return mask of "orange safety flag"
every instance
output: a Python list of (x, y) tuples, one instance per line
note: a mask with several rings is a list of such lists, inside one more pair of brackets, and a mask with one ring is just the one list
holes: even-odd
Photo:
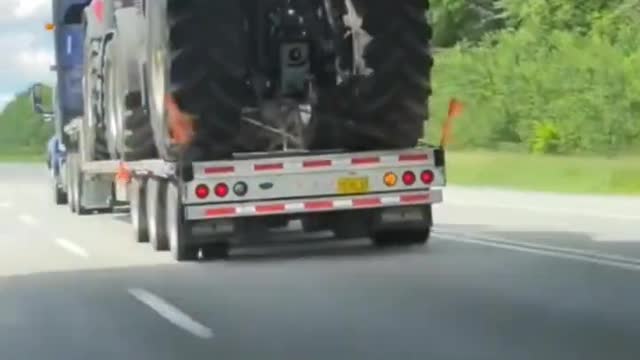
[(449, 143), (451, 136), (451, 132), (453, 124), (453, 120), (458, 117), (462, 115), (464, 108), (463, 104), (459, 101), (454, 98), (450, 100), (447, 118), (443, 125), (440, 144), (444, 149)]
[(173, 97), (168, 94), (165, 99), (165, 105), (167, 110), (168, 122), (171, 138), (174, 144), (181, 145), (186, 145), (190, 143), (193, 137), (193, 120), (191, 116), (181, 111), (178, 106)]

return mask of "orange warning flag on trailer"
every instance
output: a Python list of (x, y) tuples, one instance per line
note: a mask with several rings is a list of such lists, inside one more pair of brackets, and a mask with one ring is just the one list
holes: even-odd
[(447, 117), (443, 125), (440, 144), (444, 148), (449, 144), (451, 137), (451, 132), (453, 124), (454, 119), (462, 115), (464, 108), (463, 104), (457, 99), (454, 98), (450, 100), (449, 105)]

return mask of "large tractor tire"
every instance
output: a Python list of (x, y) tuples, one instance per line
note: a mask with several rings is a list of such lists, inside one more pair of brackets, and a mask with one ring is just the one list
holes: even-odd
[(315, 147), (340, 147), (352, 150), (391, 149), (414, 147), (423, 135), (425, 122), (428, 116), (428, 100), (431, 93), (430, 78), (433, 60), (430, 48), (432, 29), (427, 19), (428, 1), (424, 0), (391, 1), (387, 0), (332, 0), (343, 3), (349, 11), (345, 18), (351, 28), (348, 46), (344, 46), (343, 57), (350, 57), (356, 68), (360, 66), (368, 72), (338, 86), (337, 90), (325, 95), (320, 105), (318, 132)]
[(103, 66), (102, 73), (105, 79), (104, 86), (105, 90), (104, 99), (104, 117), (106, 130), (105, 135), (110, 155), (114, 159), (119, 157), (119, 141), (121, 130), (121, 126), (116, 109), (117, 96), (116, 93), (116, 84), (115, 77), (116, 77), (114, 44), (115, 40), (108, 42), (105, 48), (105, 60)]
[(102, 160), (106, 160), (110, 157), (108, 144), (104, 128), (101, 124), (101, 119), (103, 114), (102, 99), (101, 93), (103, 85), (102, 66), (103, 68), (103, 56), (101, 56), (100, 46), (97, 41), (93, 41), (88, 44), (85, 59), (85, 76), (86, 80), (84, 93), (85, 109), (85, 116), (83, 116), (82, 123), (80, 154), (83, 161)]
[[(254, 106), (256, 102), (253, 90), (247, 84), (246, 62), (249, 57), (249, 44), (251, 40), (245, 27), (246, 21), (243, 2), (234, 0), (215, 1), (207, 0), (155, 0), (148, 3), (147, 14), (148, 47), (147, 52), (147, 95), (156, 146), (161, 157), (168, 160), (176, 159), (182, 153), (190, 160), (218, 159), (230, 157), (234, 151), (259, 151), (263, 145), (255, 136), (247, 136), (245, 131), (250, 125), (241, 120), (243, 107)], [(170, 126), (166, 109), (168, 99), (173, 99), (180, 111), (190, 115), (193, 137), (189, 146), (177, 146), (170, 141), (174, 129)], [(256, 129), (250, 129), (252, 135), (257, 133)]]
[(142, 44), (138, 16), (135, 8), (128, 8), (119, 11), (116, 16), (114, 37), (109, 43), (105, 52), (104, 74), (106, 79), (105, 96), (105, 116), (109, 148), (112, 157), (128, 161), (133, 161), (153, 158), (156, 154), (151, 125), (146, 112), (142, 109), (141, 104), (127, 104), (127, 94), (140, 91), (140, 78), (138, 72), (138, 56)]

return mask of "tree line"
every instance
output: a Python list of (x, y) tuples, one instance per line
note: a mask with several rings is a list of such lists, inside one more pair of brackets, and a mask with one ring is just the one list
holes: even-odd
[(463, 102), (466, 110), (454, 128), (453, 146), (464, 148), (504, 148), (542, 153), (616, 153), (640, 150), (640, 0), (431, 0), (431, 18), (434, 28), (434, 46), (438, 48), (433, 76), (433, 91), (429, 140), (434, 141), (445, 114), (449, 99), (455, 97)]

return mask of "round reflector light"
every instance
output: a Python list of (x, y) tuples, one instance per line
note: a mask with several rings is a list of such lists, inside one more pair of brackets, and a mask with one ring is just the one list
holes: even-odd
[(421, 173), (421, 181), (425, 184), (430, 184), (434, 181), (435, 177), (434, 173), (430, 170), (426, 170)]
[(406, 185), (411, 185), (415, 184), (416, 180), (416, 176), (413, 172), (409, 171), (407, 171), (402, 175), (403, 183)]
[(222, 198), (227, 196), (229, 192), (229, 189), (227, 185), (223, 183), (219, 183), (215, 186), (214, 191), (216, 196)]
[(204, 199), (208, 197), (210, 193), (209, 187), (203, 184), (199, 184), (201, 185), (196, 186), (195, 191), (195, 195), (200, 199)]
[(396, 174), (392, 172), (389, 172), (384, 175), (384, 179), (383, 180), (385, 185), (389, 187), (395, 186), (397, 184), (398, 178)]
[(237, 182), (233, 187), (233, 189), (234, 193), (238, 196), (243, 196), (247, 194), (248, 190), (248, 185), (244, 182)]

